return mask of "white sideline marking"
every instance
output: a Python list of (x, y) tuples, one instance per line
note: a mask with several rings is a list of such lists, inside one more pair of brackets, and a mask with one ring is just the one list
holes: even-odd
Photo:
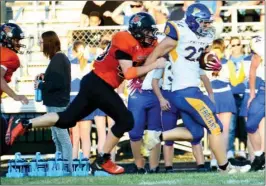
[(164, 180), (166, 181), (161, 181), (149, 182), (145, 181), (138, 184), (141, 185), (161, 185), (165, 184), (168, 185), (175, 184), (178, 183), (176, 182), (180, 180), (173, 180), (169, 181), (170, 180)]
[(226, 184), (246, 184), (259, 185), (263, 185), (264, 183), (265, 182), (261, 182), (253, 180), (247, 180), (249, 179), (244, 180), (240, 180), (234, 179), (235, 180), (230, 179), (226, 181)]
[[(171, 180), (155, 181), (143, 181), (138, 184), (141, 185), (165, 185), (163, 184), (168, 185), (173, 185), (177, 184), (177, 183), (182, 185), (182, 178), (181, 180), (179, 179), (174, 179), (176, 180)], [(247, 180), (249, 179), (244, 180), (230, 179), (224, 182), (225, 185), (230, 184), (230, 185), (233, 184), (246, 184), (259, 185), (263, 185), (266, 183), (262, 182), (253, 180)]]

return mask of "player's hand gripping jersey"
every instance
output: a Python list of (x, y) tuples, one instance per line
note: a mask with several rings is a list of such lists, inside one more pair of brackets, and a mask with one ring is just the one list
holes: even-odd
[(172, 65), (173, 73), (175, 77), (173, 83), (172, 91), (183, 89), (189, 87), (196, 87), (200, 85), (200, 74), (204, 74), (203, 70), (199, 67), (199, 58), (202, 53), (213, 41), (215, 36), (214, 32), (210, 32), (204, 37), (198, 35), (193, 32), (188, 26), (184, 20), (179, 21), (174, 21), (176, 22), (171, 21), (166, 23), (165, 32), (166, 36), (170, 37), (178, 42), (176, 48), (172, 50), (169, 54), (170, 60), (173, 64)]
[(121, 68), (119, 64), (119, 60), (129, 60), (133, 61), (133, 66), (142, 66), (148, 56), (152, 51), (156, 45), (146, 48), (141, 47), (139, 43), (128, 31), (122, 31), (115, 34), (112, 39), (111, 43), (107, 46), (105, 52), (97, 58), (94, 64), (94, 72), (105, 81), (114, 88), (117, 88), (123, 81), (125, 79)]
[[(20, 66), (20, 62), (18, 57), (16, 53), (13, 51), (9, 49), (4, 47), (0, 47), (1, 57), (1, 61), (0, 59), (1, 64), (1, 68), (2, 68), (6, 71), (4, 77), (5, 80), (8, 84), (11, 80), (11, 78), (13, 74)], [(0, 92), (1, 96), (2, 94), (2, 89)]]

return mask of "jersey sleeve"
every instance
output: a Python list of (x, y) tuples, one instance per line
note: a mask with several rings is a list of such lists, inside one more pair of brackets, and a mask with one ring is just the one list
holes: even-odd
[(179, 34), (177, 26), (174, 22), (170, 21), (169, 20), (166, 24), (164, 31), (165, 35), (173, 39), (173, 40), (177, 40), (175, 41), (179, 40)]
[(155, 69), (153, 73), (153, 79), (161, 79), (163, 76), (164, 69)]
[(6, 72), (8, 69), (12, 69), (14, 72), (18, 67), (19, 69), (20, 63), (20, 62), (18, 57), (16, 53), (10, 50), (3, 47), (1, 47), (1, 62), (0, 60), (1, 64), (1, 68), (3, 68)]
[(115, 34), (112, 39), (112, 43), (113, 47), (114, 47), (119, 51), (120, 51), (125, 54), (129, 54), (127, 55), (132, 56), (132, 49), (133, 44), (131, 40), (133, 39), (130, 38), (130, 34), (126, 32), (119, 32)]

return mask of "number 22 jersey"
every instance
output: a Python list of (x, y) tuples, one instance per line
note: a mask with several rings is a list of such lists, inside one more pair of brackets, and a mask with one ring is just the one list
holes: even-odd
[(180, 21), (171, 21), (167, 22), (165, 28), (165, 32), (164, 30), (165, 35), (177, 41), (176, 48), (169, 52), (169, 58), (172, 63), (173, 80), (172, 85), (172, 91), (184, 89), (190, 87), (198, 87), (200, 84), (200, 75), (206, 74), (199, 66), (199, 58), (202, 53), (213, 41), (215, 36), (214, 32), (209, 32), (208, 36), (202, 37), (192, 32), (186, 23), (184, 19)]

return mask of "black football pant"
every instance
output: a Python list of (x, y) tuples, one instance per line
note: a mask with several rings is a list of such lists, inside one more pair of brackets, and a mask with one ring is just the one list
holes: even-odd
[(99, 77), (92, 71), (88, 74), (82, 78), (80, 85), (80, 90), (78, 94), (68, 107), (64, 112), (59, 113), (59, 119), (55, 126), (61, 128), (70, 128), (76, 125), (76, 122), (79, 121), (91, 113), (96, 109), (99, 108), (109, 116), (115, 121), (115, 125), (111, 129), (113, 133), (117, 138), (121, 138), (125, 132), (129, 131), (133, 128), (134, 122), (133, 116), (131, 112), (127, 109), (124, 103), (120, 97), (109, 84)]

